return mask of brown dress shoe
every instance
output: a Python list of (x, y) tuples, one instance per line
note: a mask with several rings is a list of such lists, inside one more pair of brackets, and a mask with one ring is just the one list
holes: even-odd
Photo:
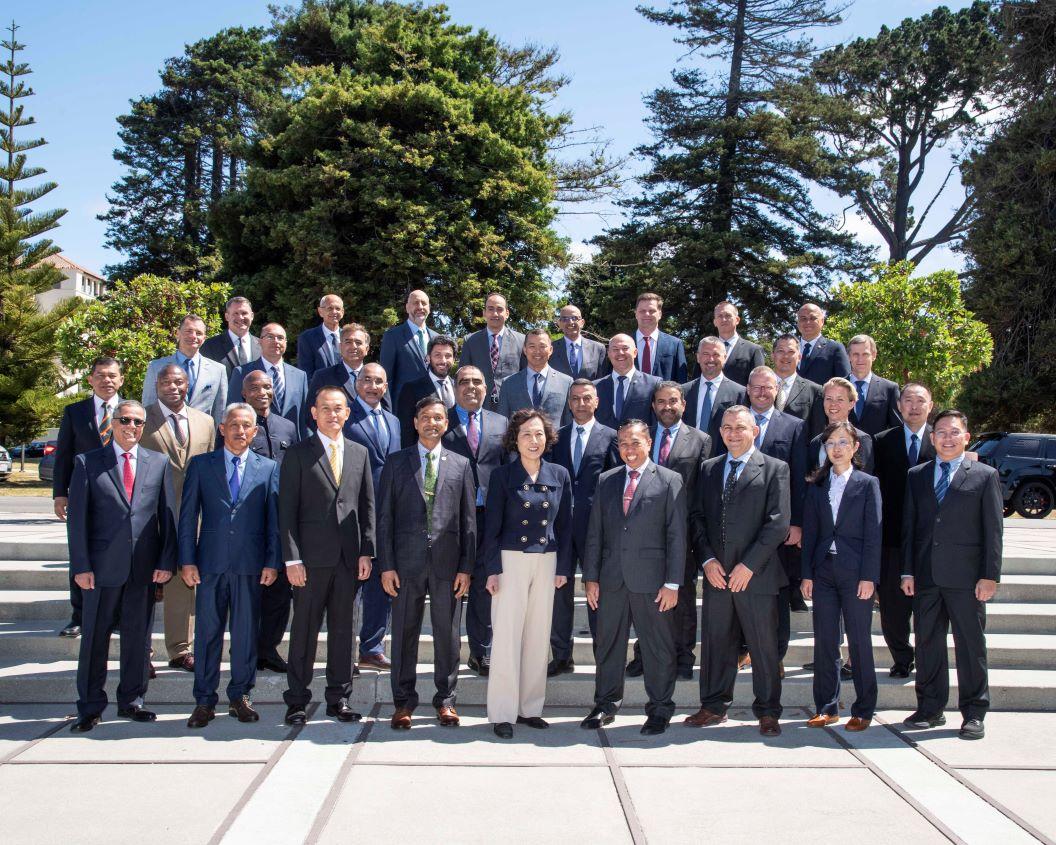
[(391, 669), (391, 661), (383, 654), (369, 654), (360, 658), (358, 664), (359, 668), (367, 668), (382, 671), (386, 671)]
[(750, 654), (746, 652), (738, 657), (738, 670), (746, 668), (750, 668), (752, 664)]
[(871, 725), (871, 719), (867, 719), (858, 717), (852, 717), (845, 726), (845, 730), (851, 732), (858, 732), (866, 730)]
[(409, 730), (411, 726), (412, 711), (407, 708), (402, 707), (397, 708), (391, 719), (391, 727), (395, 730)]
[(840, 718), (836, 715), (819, 713), (810, 718), (807, 722), (807, 726), (811, 728), (822, 728), (837, 723)]
[(197, 705), (194, 709), (187, 723), (187, 728), (203, 728), (207, 726), (209, 722), (213, 720), (215, 716), (214, 708), (211, 708), (204, 705)]
[(169, 661), (168, 666), (175, 669), (182, 669), (188, 672), (194, 673), (195, 658), (193, 654), (188, 653), (179, 656)]
[(259, 720), (259, 715), (252, 707), (252, 703), (248, 696), (243, 696), (235, 701), (229, 703), (229, 715), (237, 717), (240, 722), (255, 722)]
[(437, 710), (437, 717), (441, 726), (448, 727), (456, 727), (460, 725), (460, 718), (453, 706), (443, 706)]
[(702, 707), (699, 711), (694, 714), (687, 717), (684, 721), (685, 725), (693, 727), (701, 727), (718, 725), (727, 721), (727, 716), (724, 714), (717, 714)]
[(759, 731), (761, 735), (769, 737), (779, 736), (782, 732), (777, 718), (770, 716), (764, 716), (759, 719)]
[(779, 669), (778, 674), (780, 679), (785, 679), (785, 668), (782, 660), (779, 663)]

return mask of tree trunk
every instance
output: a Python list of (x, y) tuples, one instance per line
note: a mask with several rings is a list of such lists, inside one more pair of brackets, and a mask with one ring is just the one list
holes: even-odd
[(213, 138), (212, 150), (211, 180), (210, 191), (210, 207), (214, 206), (220, 199), (223, 191), (224, 159), (224, 155), (221, 143), (218, 138)]

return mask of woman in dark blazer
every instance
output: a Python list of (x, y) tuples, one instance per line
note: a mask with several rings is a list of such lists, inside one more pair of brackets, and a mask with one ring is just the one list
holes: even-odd
[(488, 576), (486, 588), (491, 595), (492, 643), (487, 699), (488, 718), (499, 738), (512, 738), (514, 722), (536, 728), (549, 727), (541, 717), (545, 696), (549, 642), (555, 589), (564, 586), (572, 575), (571, 534), (571, 480), (566, 468), (543, 460), (544, 453), (556, 443), (556, 434), (546, 417), (536, 409), (524, 409), (513, 413), (503, 443), (508, 452), (516, 452), (519, 459), (493, 470), (487, 490), (484, 531), (481, 553)]
[(839, 720), (841, 615), (848, 639), (856, 698), (851, 708), (852, 717), (845, 727), (850, 731), (866, 730), (873, 716), (877, 699), (877, 683), (872, 653), (871, 624), (874, 591), (880, 576), (881, 544), (881, 500), (878, 479), (860, 470), (860, 440), (856, 428), (847, 421), (829, 423), (820, 436), (827, 455), (824, 463), (810, 478), (804, 506), (802, 545), (802, 591), (804, 598), (813, 600), (814, 654), (814, 697), (816, 714), (808, 722), (809, 727), (823, 727)]

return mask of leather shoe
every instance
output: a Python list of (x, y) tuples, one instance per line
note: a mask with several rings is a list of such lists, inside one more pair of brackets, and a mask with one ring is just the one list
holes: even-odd
[(58, 632), (58, 636), (71, 638), (80, 636), (81, 632), (81, 626), (71, 623)]
[(925, 714), (920, 711), (916, 711), (907, 718), (903, 720), (903, 725), (908, 728), (915, 729), (925, 729), (939, 727), (946, 724), (946, 719), (942, 713), (931, 715)]
[(693, 667), (677, 667), (676, 672), (676, 679), (691, 680), (693, 677)]
[(441, 726), (446, 727), (458, 727), (460, 724), (460, 718), (457, 712), (453, 706), (443, 706), (437, 709), (437, 718)]
[(91, 730), (100, 723), (100, 715), (93, 715), (80, 717), (71, 727), (71, 732), (76, 733), (85, 733)]
[(393, 730), (408, 730), (411, 728), (412, 716), (412, 711), (404, 707), (398, 707), (391, 718), (390, 725)]
[(293, 705), (288, 707), (284, 720), (287, 725), (305, 725), (307, 720), (305, 707), (297, 705)]
[(536, 729), (545, 729), (549, 727), (549, 723), (540, 717), (536, 716), (528, 717), (518, 716), (516, 722), (517, 724), (521, 724)]
[(477, 656), (471, 655), (467, 661), (467, 665), (470, 670), (477, 672), (477, 674), (483, 677), (488, 676), (490, 668), (490, 660), (487, 655)]
[(335, 718), (341, 722), (353, 722), (358, 721), (362, 718), (361, 714), (356, 712), (351, 709), (346, 701), (342, 700), (335, 704), (329, 704), (326, 708), (326, 715)]
[(751, 667), (752, 666), (750, 653), (746, 652), (738, 656), (738, 662), (737, 666), (738, 670)]
[(215, 717), (215, 709), (202, 705), (197, 705), (194, 709), (187, 723), (187, 727), (196, 729), (206, 727)]
[(230, 702), (229, 707), (229, 715), (237, 717), (239, 721), (244, 723), (259, 721), (259, 715), (253, 708), (249, 697), (245, 695), (235, 701)]
[(132, 705), (127, 707), (119, 707), (117, 713), (118, 717), (129, 719), (136, 722), (150, 722), (155, 721), (157, 717), (155, 713), (138, 705)]
[(157, 675), (156, 670), (152, 662), (148, 662), (148, 679), (152, 680), (156, 679)]
[(811, 717), (807, 722), (808, 728), (821, 728), (835, 724), (839, 721), (839, 715), (819, 713)]
[(547, 669), (547, 677), (553, 677), (562, 674), (574, 672), (574, 660), (570, 658), (566, 660), (560, 660), (554, 659), (549, 662)]
[(613, 722), (615, 714), (606, 711), (602, 708), (596, 706), (581, 723), (580, 727), (584, 729), (598, 729)]
[(718, 725), (727, 721), (727, 714), (717, 714), (703, 707), (695, 713), (689, 716), (684, 721), (685, 725), (693, 727), (701, 727)]
[(889, 671), (889, 677), (900, 679), (908, 679), (913, 670), (913, 665), (912, 663), (908, 667), (899, 664), (893, 665)]
[(852, 667), (848, 664), (844, 663), (840, 669), (840, 676), (841, 680), (853, 680), (853, 672)]
[(783, 664), (783, 661), (779, 661), (778, 673), (779, 679), (785, 679), (785, 668)]
[(777, 718), (770, 716), (764, 716), (759, 719), (759, 731), (761, 735), (768, 737), (775, 737), (781, 735), (781, 728)]
[(188, 672), (194, 673), (195, 658), (193, 654), (188, 653), (168, 661), (169, 668), (182, 669)]
[(815, 667), (815, 663), (813, 661), (809, 661), (804, 663), (802, 667), (805, 671), (813, 671)]
[(371, 653), (361, 657), (358, 663), (360, 668), (374, 669), (380, 671), (391, 670), (391, 661), (382, 653)]
[(662, 718), (654, 716), (649, 716), (639, 732), (644, 735), (660, 735), (667, 731), (668, 721)]
[(962, 725), (959, 731), (959, 737), (963, 739), (972, 740), (982, 739), (985, 735), (985, 731), (982, 719), (974, 718), (970, 718), (963, 721)]
[(509, 723), (504, 722), (502, 723), (498, 723), (493, 726), (494, 733), (501, 739), (511, 739), (513, 736), (513, 726)]
[(625, 672), (628, 677), (639, 677), (643, 675), (644, 671), (643, 665), (640, 658), (633, 659), (627, 664)]
[(845, 730), (849, 732), (860, 732), (865, 730), (871, 725), (871, 719), (859, 717), (852, 717), (845, 726)]
[(288, 670), (288, 664), (280, 657), (277, 655), (265, 657), (258, 657), (257, 664), (257, 669), (261, 671), (266, 670), (272, 671), (277, 673), (286, 674)]
[(801, 594), (797, 592), (790, 593), (790, 610), (793, 612), (807, 612), (808, 610), (806, 603)]

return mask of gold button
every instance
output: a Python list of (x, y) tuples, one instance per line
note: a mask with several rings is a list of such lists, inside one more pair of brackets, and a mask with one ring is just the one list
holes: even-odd
[(527, 541), (527, 537), (526, 536), (522, 536), (521, 538), (521, 542), (524, 543), (528, 542)]
[(524, 504), (525, 509), (526, 508), (530, 508), (531, 504), (531, 503), (526, 501)]
[(544, 501), (541, 506), (545, 509), (549, 507), (549, 503), (548, 501)]
[(548, 525), (547, 520), (546, 521), (545, 519), (541, 521), (541, 525), (544, 526)]

